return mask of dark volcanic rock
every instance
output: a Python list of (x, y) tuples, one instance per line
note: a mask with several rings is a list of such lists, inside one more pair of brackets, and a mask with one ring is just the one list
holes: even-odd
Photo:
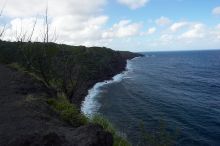
[(9, 146), (60, 146), (69, 145), (71, 144), (67, 144), (67, 142), (64, 137), (52, 132), (53, 133), (48, 133), (44, 135), (42, 134), (36, 134), (38, 133), (31, 135), (23, 135), (17, 136), (10, 141), (8, 145)]
[[(52, 97), (56, 96), (56, 91), (45, 88), (45, 85), (40, 82), (35, 80), (29, 76), (11, 69), (5, 66), (0, 64), (0, 146), (81, 146), (111, 146), (113, 143), (113, 139), (111, 134), (104, 131), (99, 125), (89, 125), (81, 127), (73, 127), (61, 120), (59, 116), (47, 103), (45, 99), (45, 95)], [(142, 55), (129, 52), (124, 52), (114, 51), (110, 49), (97, 47), (89, 48), (81, 46), (74, 46), (60, 45), (49, 42), (48, 47), (53, 59), (62, 62), (56, 63), (52, 63), (53, 66), (60, 66), (57, 68), (50, 68), (48, 74), (55, 69), (56, 73), (54, 73), (56, 79), (60, 79), (59, 74), (63, 75), (59, 67), (63, 67), (62, 60), (61, 56), (66, 57), (65, 55), (69, 55), (74, 58), (74, 62), (78, 63), (80, 67), (85, 68), (82, 72), (81, 81), (71, 93), (69, 98), (77, 105), (80, 106), (82, 101), (87, 94), (89, 90), (95, 83), (110, 79), (115, 75), (125, 70), (127, 60), (136, 57), (142, 56)], [(24, 60), (26, 60), (20, 50), (21, 44), (20, 42), (6, 42), (0, 41), (0, 62), (7, 64), (13, 63), (17, 63), (23, 67)], [(41, 45), (45, 46), (45, 44), (39, 43), (33, 43), (29, 42), (22, 45), (26, 44), (31, 48), (40, 49)], [(34, 60), (41, 56), (37, 56)], [(73, 66), (67, 66), (71, 68)], [(34, 50), (32, 55), (35, 53)], [(63, 49), (64, 46), (65, 52)]]
[(79, 146), (112, 146), (113, 144), (113, 138), (111, 134), (107, 132), (103, 132), (103, 130), (101, 126), (97, 125), (89, 125), (78, 128), (74, 132), (74, 136), (73, 134), (74, 139), (73, 144)]
[(45, 94), (44, 88), (42, 84), (23, 74), (12, 70), (0, 64), (0, 146), (100, 146), (111, 146), (113, 142), (112, 135), (104, 131), (100, 126), (96, 125), (89, 125), (75, 128), (66, 123), (62, 121), (59, 117), (51, 108), (46, 102), (43, 95)]
[(111, 134), (103, 131), (103, 128), (98, 125), (94, 125), (90, 124), (91, 125), (88, 125), (77, 128), (69, 133), (52, 132), (48, 132), (44, 134), (42, 133), (35, 133), (24, 135), (26, 134), (20, 135), (15, 135), (15, 137), (7, 144), (5, 145), (10, 146), (112, 146), (113, 144), (113, 138)]
[[(112, 58), (111, 64), (112, 68), (107, 68), (100, 73), (98, 74), (96, 74), (96, 79), (88, 80), (90, 81), (86, 82), (83, 86), (80, 86), (73, 96), (72, 98), (72, 102), (76, 104), (79, 108), (81, 105), (82, 101), (83, 101), (85, 96), (88, 94), (88, 90), (94, 86), (97, 82), (103, 82), (103, 81), (112, 79), (112, 77), (126, 70), (127, 60), (130, 60), (136, 57), (143, 57), (144, 55), (138, 53), (134, 53), (126, 51), (117, 51), (119, 52), (115, 52), (116, 56)], [(107, 63), (106, 66), (108, 66)]]

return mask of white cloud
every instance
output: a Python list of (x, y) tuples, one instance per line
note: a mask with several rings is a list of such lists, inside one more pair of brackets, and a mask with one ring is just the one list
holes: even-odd
[(55, 17), (55, 16), (66, 15), (70, 14), (73, 15), (89, 15), (92, 11), (92, 13), (100, 11), (102, 6), (106, 4), (106, 0), (80, 0), (66, 0), (62, 1), (58, 0), (48, 0), (48, 4), (46, 0), (7, 0), (6, 6), (4, 14), (11, 17), (21, 17), (34, 16), (38, 14), (43, 14), (45, 11), (47, 5), (48, 5), (49, 11), (49, 15)]
[(220, 6), (215, 8), (212, 10), (213, 15), (220, 16)]
[(170, 30), (174, 32), (175, 32), (184, 27), (187, 26), (188, 23), (186, 22), (175, 22), (177, 23), (173, 23), (170, 27)]
[(113, 27), (103, 33), (103, 38), (113, 38), (117, 37), (115, 38), (131, 37), (139, 34), (140, 32), (141, 24), (139, 23), (131, 23), (131, 21), (129, 20), (123, 20), (118, 23), (113, 25)]
[(134, 10), (135, 9), (142, 7), (143, 7), (150, 1), (148, 0), (118, 0), (118, 2), (129, 7), (129, 8)]
[[(66, 0), (62, 1), (58, 0), (49, 0), (48, 4), (49, 6), (49, 12), (50, 34), (53, 35), (55, 29), (58, 36), (57, 43), (64, 43), (76, 45), (83, 45), (92, 46), (94, 45), (111, 47), (119, 49), (130, 50), (132, 51), (135, 48), (147, 48), (158, 49), (163, 48), (167, 49), (196, 48), (216, 48), (220, 46), (220, 24), (214, 27), (210, 27), (200, 22), (196, 22), (182, 21), (172, 22), (169, 18), (162, 16), (155, 21), (157, 26), (148, 28), (146, 31), (141, 31), (142, 23), (137, 22), (133, 22), (130, 20), (123, 20), (118, 22), (107, 28), (106, 28), (108, 21), (111, 17), (104, 14), (103, 10), (107, 1), (108, 0)], [(42, 40), (44, 29), (44, 20), (43, 16), (47, 5), (46, 0), (6, 0), (8, 1), (4, 11), (4, 16), (0, 23), (6, 22), (6, 31), (4, 37), (7, 40), (15, 40), (17, 35), (21, 33), (29, 35), (33, 27), (36, 15), (39, 15), (33, 39), (38, 41)], [(116, 0), (120, 3), (127, 6), (132, 9), (136, 9), (145, 6), (150, 0)], [(213, 14), (220, 15), (219, 11), (219, 7), (213, 9)], [(0, 24), (0, 30), (1, 30), (4, 24)], [(151, 20), (152, 25), (155, 20)], [(158, 27), (160, 26), (168, 26), (166, 27)], [(148, 44), (144, 46), (145, 42)]]
[(154, 34), (157, 30), (157, 28), (156, 27), (152, 27), (150, 28), (145, 32), (141, 32), (141, 36), (150, 35)]
[(156, 32), (156, 28), (154, 27), (148, 29), (148, 34), (154, 34)]
[(161, 26), (165, 26), (170, 24), (171, 22), (171, 20), (169, 18), (162, 16), (160, 18), (155, 21), (157, 25)]
[[(33, 29), (34, 25), (36, 21), (36, 18), (32, 17), (30, 18), (23, 19), (17, 18), (12, 20), (9, 25), (11, 26), (9, 27), (7, 27), (5, 31), (5, 34), (3, 38), (6, 40), (10, 40), (15, 41), (22, 38), (26, 40), (29, 40), (29, 38)], [(34, 32), (32, 39), (36, 41), (37, 40), (43, 40), (44, 24), (44, 20), (42, 19), (38, 19), (35, 28), (35, 30), (39, 30)]]
[(216, 26), (211, 33), (214, 37), (212, 38), (216, 40), (216, 41), (220, 41), (220, 24), (216, 25)]
[(55, 18), (52, 24), (58, 31), (59, 29), (59, 38), (63, 39), (61, 41), (70, 44), (68, 43), (75, 44), (82, 44), (85, 42), (91, 41), (95, 41), (101, 38), (102, 34), (102, 29), (103, 25), (107, 22), (108, 18), (107, 16), (103, 16), (93, 17), (88, 18), (88, 20), (84, 20), (84, 19), (80, 17), (69, 16), (65, 16), (63, 17), (59, 17)]
[(163, 34), (162, 36), (161, 34), (160, 40), (164, 42), (169, 42), (174, 39), (174, 36), (170, 34)]
[(197, 50), (204, 49), (215, 49), (219, 48), (220, 44), (220, 24), (217, 25), (213, 27), (209, 27), (207, 26), (203, 23), (199, 22), (195, 22), (185, 21), (185, 22), (188, 25), (184, 26), (184, 29), (178, 29), (178, 31), (161, 31), (161, 34), (159, 38), (153, 40), (145, 41), (148, 43), (144, 46), (141, 47), (144, 48), (150, 48), (151, 51), (156, 50), (187, 50), (193, 49)]
[[(119, 39), (131, 37), (140, 34), (141, 23), (133, 23), (129, 20), (123, 20), (109, 28), (104, 28), (104, 27), (110, 17), (102, 14), (102, 10), (105, 5), (106, 0), (80, 0), (82, 1), (74, 0), (67, 0), (63, 1), (57, 0), (49, 0), (48, 4), (49, 8), (49, 17), (50, 35), (52, 38), (55, 31), (58, 37), (56, 42), (69, 44), (76, 45), (85, 45), (89, 46), (98, 45), (103, 45), (107, 46), (111, 43), (112, 39), (118, 38)], [(34, 35), (32, 40), (35, 41), (36, 40), (41, 41), (43, 40), (44, 26), (44, 20), (43, 16), (47, 5), (44, 0), (9, 0), (7, 4), (7, 8), (5, 12), (5, 16), (10, 20), (6, 30), (6, 33), (4, 39), (7, 40), (16, 40), (16, 34), (25, 33), (27, 32), (27, 36), (30, 34), (35, 20), (36, 14), (39, 14), (38, 21), (36, 26)], [(22, 32), (19, 31), (22, 30)]]
[[(141, 40), (137, 37), (130, 38), (130, 40), (126, 42), (122, 40), (122, 41), (118, 42), (118, 41), (112, 46), (115, 47), (120, 46), (120, 49), (129, 50), (134, 51), (134, 50), (134, 48), (138, 48), (135, 51), (160, 51), (173, 50), (171, 51), (180, 50), (189, 50), (194, 49), (192, 50), (211, 49), (219, 49), (220, 43), (220, 24), (217, 25), (213, 27), (207, 26), (203, 22), (183, 21), (173, 22), (173, 28), (174, 32), (169, 28), (160, 29), (156, 29), (157, 33), (158, 34), (152, 35), (152, 37), (150, 37), (148, 33), (151, 28), (149, 28), (146, 32), (142, 32), (141, 39)], [(113, 43), (112, 41), (111, 44)]]
[(205, 35), (205, 30), (204, 26), (205, 28), (204, 24), (199, 23), (197, 24), (192, 25), (190, 29), (186, 32), (181, 35), (180, 37), (183, 38), (192, 39), (199, 38), (203, 38)]
[(215, 27), (220, 30), (220, 25), (220, 24), (219, 24)]
[[(108, 19), (108, 16), (102, 14), (102, 10), (106, 3), (106, 0), (79, 0), (81, 1), (75, 0), (67, 0), (63, 1), (57, 0), (49, 0), (48, 5), (49, 21), (51, 30), (51, 34), (56, 28), (56, 31), (58, 38), (57, 42), (72, 44), (77, 45), (84, 44), (89, 41), (91, 45), (93, 42), (97, 42), (102, 36), (103, 27), (106, 23)], [(47, 5), (47, 1), (43, 0), (8, 0), (4, 12), (4, 16), (10, 20), (10, 24), (7, 28), (7, 32), (5, 35), (5, 39), (14, 38), (16, 32), (15, 28), (20, 28), (20, 20), (22, 17), (22, 21), (23, 33), (27, 27), (30, 34), (31, 28), (28, 24), (33, 24), (33, 20), (38, 14), (38, 21), (43, 21), (43, 17)], [(36, 36), (43, 33), (43, 26), (39, 26), (39, 27), (35, 29), (35, 36), (41, 39), (41, 36)], [(30, 23), (24, 23), (28, 21)]]

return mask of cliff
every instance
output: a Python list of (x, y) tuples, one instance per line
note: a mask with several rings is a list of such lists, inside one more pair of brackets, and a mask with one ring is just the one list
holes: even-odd
[[(113, 76), (119, 73), (125, 69), (127, 59), (131, 59), (143, 55), (127, 52), (122, 52), (116, 51), (106, 48), (95, 47), (89, 48), (82, 46), (76, 46), (60, 45), (52, 43), (47, 44), (39, 43), (32, 43), (10, 42), (0, 41), (0, 117), (0, 146), (52, 146), (73, 146), (102, 145), (111, 146), (114, 142), (113, 135), (107, 131), (102, 126), (88, 122), (83, 122), (83, 115), (80, 115), (80, 111), (74, 108), (75, 103), (79, 108), (82, 101), (90, 88), (97, 82), (109, 79)], [(58, 100), (60, 93), (63, 93), (67, 99), (73, 103), (71, 106), (69, 103)], [(53, 105), (54, 102), (58, 104)]]
[(108, 48), (102, 47), (92, 47), (88, 48), (83, 46), (75, 46), (61, 45), (53, 43), (43, 44), (45, 43), (36, 43), (6, 42), (0, 41), (0, 62), (7, 64), (15, 63), (29, 72), (33, 73), (37, 76), (42, 79), (45, 84), (51, 92), (56, 91), (65, 93), (68, 98), (74, 103), (79, 106), (86, 95), (89, 89), (96, 83), (105, 80), (107, 80), (126, 69), (126, 59), (130, 59), (143, 55), (135, 53), (128, 52), (114, 51)]
[(67, 146), (71, 146), (76, 145), (76, 146), (99, 145), (106, 145), (111, 146), (113, 142), (113, 139), (110, 133), (104, 131), (102, 127), (98, 125), (92, 124), (83, 125), (78, 127), (74, 127), (69, 124), (61, 119), (57, 113), (46, 103), (45, 94), (45, 89), (42, 84), (31, 77), (25, 74), (16, 71), (9, 68), (4, 65), (0, 65), (0, 122), (0, 145), (3, 146)]

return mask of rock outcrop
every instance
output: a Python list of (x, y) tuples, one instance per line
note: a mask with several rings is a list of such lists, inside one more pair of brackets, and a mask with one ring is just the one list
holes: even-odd
[(79, 127), (73, 127), (67, 123), (61, 120), (59, 116), (55, 113), (42, 97), (45, 93), (43, 86), (41, 83), (22, 73), (14, 71), (3, 65), (0, 65), (0, 146), (100, 146), (111, 146), (113, 142), (112, 134), (104, 131), (102, 127), (98, 125), (91, 124)]

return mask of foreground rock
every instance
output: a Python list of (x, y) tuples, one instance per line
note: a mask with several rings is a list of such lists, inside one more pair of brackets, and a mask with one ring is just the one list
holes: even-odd
[[(112, 146), (113, 142), (111, 133), (104, 132), (102, 128), (98, 125), (86, 125), (88, 126), (84, 126), (74, 129), (76, 130), (71, 131), (62, 131), (64, 132), (58, 131), (60, 132), (54, 131), (45, 131), (45, 133), (35, 133), (20, 135), (16, 136), (7, 144), (5, 145), (12, 146)], [(67, 132), (67, 134), (63, 133)]]
[(23, 74), (12, 70), (0, 64), (0, 146), (99, 146), (111, 146), (113, 142), (112, 134), (104, 131), (99, 125), (88, 125), (80, 127), (73, 127), (59, 119), (59, 117), (50, 107), (45, 101), (44, 96), (45, 92), (44, 88), (42, 84)]

